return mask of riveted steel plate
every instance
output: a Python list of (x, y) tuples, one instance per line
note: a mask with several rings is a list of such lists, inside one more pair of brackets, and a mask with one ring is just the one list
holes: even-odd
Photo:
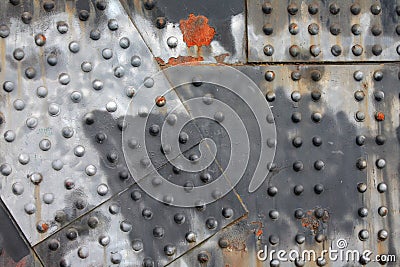
[[(133, 183), (123, 158), (121, 146), (121, 131), (124, 127), (124, 115), (131, 97), (142, 84), (148, 89), (155, 83), (150, 77), (159, 71), (158, 65), (118, 1), (108, 1), (105, 8), (85, 1), (72, 2), (57, 1), (51, 9), (43, 4), (25, 5), (2, 2), (1, 7), (1, 84), (1, 142), (1, 197), (31, 244), (35, 244), (74, 219), (87, 212)], [(149, 149), (153, 158), (160, 154), (160, 146), (155, 143)], [(169, 103), (180, 102), (175, 93), (171, 92), (168, 96)], [(158, 86), (169, 88), (168, 82), (161, 76)], [(186, 145), (188, 149), (197, 142), (194, 137)], [(155, 160), (159, 167), (167, 161)], [(186, 116), (183, 109), (180, 116)], [(162, 113), (156, 116), (162, 120)]]
[(400, 31), (399, 23), (400, 3), (396, 0), (378, 1), (374, 0), (362, 1), (319, 1), (309, 0), (305, 1), (297, 0), (290, 1), (260, 0), (247, 0), (248, 14), (247, 34), (248, 38), (248, 58), (250, 62), (323, 62), (329, 61), (333, 62), (348, 61), (394, 61), (399, 59), (400, 45), (399, 35)]
[[(183, 208), (168, 206), (151, 198), (136, 185), (108, 201), (86, 215), (72, 223), (35, 247), (35, 249), (46, 266), (60, 265), (61, 266), (93, 266), (119, 264), (119, 266), (163, 266), (174, 259), (208, 238), (243, 215), (244, 210), (234, 193), (230, 193), (217, 202), (196, 208)], [(144, 179), (151, 179), (151, 176)]]
[(144, 1), (135, 1), (123, 0), (122, 2), (126, 8), (129, 14), (159, 63), (162, 65), (174, 65), (185, 62), (200, 61), (226, 63), (244, 63), (246, 59), (245, 16), (245, 1), (241, 0), (227, 1), (222, 2), (217, 0), (213, 0), (197, 2), (188, 0), (180, 1), (161, 0), (157, 1), (148, 0)]
[[(277, 128), (277, 148), (274, 163), (267, 179), (255, 193), (248, 193), (248, 185), (252, 175), (246, 175), (235, 188), (249, 212), (246, 219), (221, 231), (210, 240), (173, 262), (170, 266), (201, 266), (202, 259), (212, 266), (358, 266), (364, 261), (358, 257), (351, 261), (330, 260), (326, 254), (325, 261), (316, 258), (316, 262), (303, 264), (299, 262), (277, 260), (276, 252), (273, 259), (258, 260), (257, 253), (261, 250), (294, 250), (298, 251), (313, 250), (319, 255), (330, 247), (339, 251), (354, 250), (372, 252), (371, 260), (377, 255), (399, 255), (398, 233), (399, 221), (397, 214), (399, 207), (398, 157), (399, 153), (398, 137), (399, 117), (397, 110), (399, 103), (399, 66), (394, 64), (380, 65), (302, 66), (298, 65), (242, 67), (238, 68), (255, 80), (269, 101)], [(368, 266), (381, 266), (378, 261), (369, 262)], [(251, 171), (255, 164), (252, 160), (247, 171)], [(386, 262), (387, 266), (397, 266), (395, 262)], [(339, 245), (345, 245), (340, 250)]]

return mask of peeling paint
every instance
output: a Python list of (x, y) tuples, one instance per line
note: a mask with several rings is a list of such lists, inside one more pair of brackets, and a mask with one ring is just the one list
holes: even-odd
[(198, 15), (200, 16), (195, 16), (194, 14), (190, 14), (187, 20), (180, 20), (180, 28), (182, 32), (184, 41), (187, 45), (189, 47), (195, 46), (199, 47), (204, 46), (209, 46), (214, 37), (215, 33), (215, 29), (208, 25), (208, 19), (204, 16)]

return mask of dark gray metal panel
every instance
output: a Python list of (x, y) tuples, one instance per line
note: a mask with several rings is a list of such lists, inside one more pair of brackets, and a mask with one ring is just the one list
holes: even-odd
[[(318, 253), (330, 247), (336, 249), (338, 239), (345, 239), (349, 249), (363, 251), (369, 248), (374, 254), (399, 254), (397, 241), (399, 220), (396, 214), (399, 207), (398, 161), (397, 156), (399, 152), (397, 127), (399, 120), (397, 109), (399, 104), (397, 86), (399, 82), (399, 66), (392, 64), (385, 65), (301, 66), (276, 66), (238, 67), (257, 83), (270, 102), (277, 127), (277, 149), (273, 168), (264, 184), (254, 193), (248, 193), (248, 184), (252, 177), (255, 161), (250, 162), (250, 168), (235, 189), (249, 212), (246, 219), (220, 232), (209, 241), (174, 262), (170, 266), (202, 266), (200, 260), (206, 253), (208, 257), (207, 266), (270, 266), (270, 258), (263, 263), (257, 259), (257, 252), (266, 245), (269, 250), (292, 249), (299, 251), (314, 249)], [(341, 261), (326, 261), (327, 266), (359, 266), (358, 260), (345, 264)], [(265, 74), (271, 70), (275, 75), (274, 81), (266, 81)], [(357, 111), (366, 115), (363, 121), (356, 120)], [(354, 72), (364, 75), (361, 81), (354, 80)], [(301, 79), (297, 81), (292, 80), (293, 73), (301, 74)], [(293, 262), (280, 262), (280, 266), (294, 266)], [(316, 111), (323, 117), (317, 123)], [(301, 113), (301, 120), (295, 123), (292, 117), (299, 118)], [(376, 262), (370, 262), (370, 266), (378, 266)], [(398, 266), (393, 261), (387, 266)], [(320, 75), (317, 82), (312, 79)], [(367, 234), (367, 239), (361, 239)]]
[[(62, 266), (93, 266), (117, 264), (123, 266), (162, 266), (166, 264), (208, 238), (243, 215), (244, 210), (236, 195), (231, 192), (219, 201), (212, 204), (197, 208), (183, 208), (168, 206), (153, 199), (141, 190), (138, 186), (134, 185), (130, 189), (108, 201), (86, 215), (72, 223), (35, 247), (35, 249), (44, 263), (49, 266), (60, 264)], [(144, 179), (152, 179), (151, 175)], [(223, 213), (229, 209), (230, 213)]]
[(400, 46), (399, 9), (400, 3), (396, 0), (388, 0), (380, 1), (376, 0), (360, 1), (347, 0), (343, 1), (323, 1), (303, 0), (285, 1), (263, 0), (251, 0), (247, 2), (248, 10), (247, 16), (248, 58), (250, 62), (314, 62), (365, 61), (373, 62), (380, 61), (394, 61), (399, 59)]

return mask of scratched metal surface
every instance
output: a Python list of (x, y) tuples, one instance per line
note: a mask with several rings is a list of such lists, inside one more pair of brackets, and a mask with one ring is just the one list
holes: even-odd
[[(257, 260), (259, 249), (313, 249), (318, 253), (342, 239), (347, 241), (348, 249), (371, 250), (374, 254), (392, 254), (399, 257), (400, 202), (399, 169), (399, 97), (400, 69), (399, 64), (400, 2), (396, 0), (340, 1), (249, 1), (79, 0), (6, 0), (0, 2), (0, 197), (0, 266), (230, 266), (359, 266), (366, 263), (361, 259), (347, 263), (327, 259), (311, 263)], [(249, 163), (241, 180), (230, 193), (213, 203), (195, 208), (181, 208), (163, 204), (152, 198), (135, 183), (122, 151), (123, 116), (131, 98), (144, 82), (147, 90), (155, 89), (151, 76), (168, 67), (182, 63), (196, 64), (201, 62), (230, 64), (255, 82), (269, 103), (276, 126), (276, 154), (273, 162), (266, 180), (257, 191), (249, 194), (248, 187), (259, 156), (259, 132), (246, 106), (222, 89), (204, 84), (190, 84), (175, 88), (166, 97), (167, 103), (162, 111), (149, 114), (149, 125), (162, 125), (168, 112), (194, 96), (209, 94), (237, 109), (239, 115), (245, 116), (246, 127), (253, 141)], [(218, 149), (216, 160), (208, 169), (211, 178), (219, 176), (229, 160), (231, 146), (225, 130), (215, 121), (196, 119), (183, 128), (190, 138), (179, 146), (186, 157), (197, 154), (200, 140), (205, 137), (215, 139)], [(149, 157), (157, 172), (170, 181), (182, 185), (190, 181), (195, 187), (207, 183), (209, 178), (174, 168), (160, 149), (161, 141), (149, 132), (146, 141)], [(162, 87), (172, 88), (181, 77), (169, 76), (165, 69), (160, 75)], [(190, 107), (182, 105), (178, 113), (184, 120), (191, 117)], [(398, 266), (398, 263), (370, 262), (368, 266)], [(155, 173), (144, 173), (139, 179), (150, 181)], [(284, 65), (265, 65), (270, 62)]]

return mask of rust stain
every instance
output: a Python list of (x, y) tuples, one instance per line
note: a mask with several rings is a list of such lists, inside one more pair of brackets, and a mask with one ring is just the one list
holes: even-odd
[(385, 118), (385, 116), (383, 112), (377, 112), (375, 116), (377, 121), (383, 121)]
[(303, 218), (301, 220), (302, 226), (305, 228), (307, 228), (314, 232), (314, 233), (318, 231), (319, 226), (319, 222), (317, 218), (315, 217), (314, 216), (312, 211), (309, 211), (305, 214), (308, 214)]
[(214, 57), (218, 64), (219, 63), (224, 63), (225, 58), (230, 55), (228, 54), (230, 53), (226, 53), (216, 56), (214, 56)]
[(188, 47), (196, 46), (200, 47), (201, 46), (209, 46), (214, 37), (215, 33), (215, 29), (208, 25), (208, 18), (202, 15), (196, 16), (194, 14), (190, 14), (187, 20), (181, 20), (179, 26), (183, 35), (183, 39), (185, 43), (186, 43)]
[(182, 56), (178, 56), (177, 58), (173, 57), (169, 58), (168, 62), (166, 62), (160, 58), (158, 57), (155, 58), (159, 65), (164, 66), (170, 65), (170, 66), (182, 64), (187, 63), (194, 63), (205, 60), (203, 58), (203, 57)]

